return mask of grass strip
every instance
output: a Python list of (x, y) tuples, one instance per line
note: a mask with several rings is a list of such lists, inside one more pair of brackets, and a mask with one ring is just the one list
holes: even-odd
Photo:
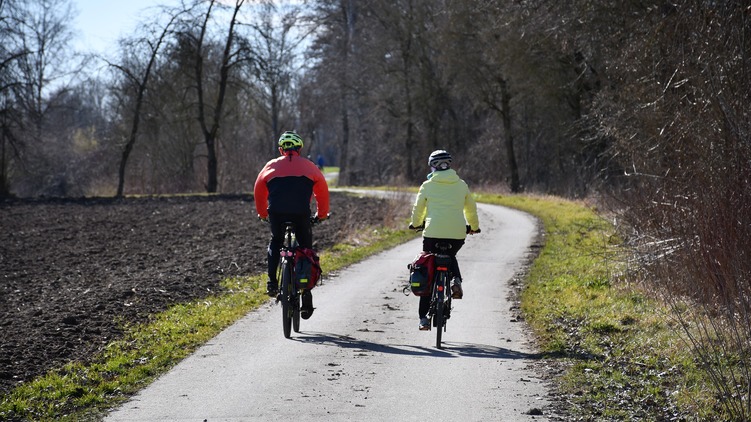
[[(127, 327), (124, 339), (110, 343), (102, 353), (87, 363), (73, 362), (18, 387), (0, 401), (0, 420), (45, 420), (68, 421), (97, 420), (109, 409), (123, 402), (226, 328), (269, 299), (265, 294), (265, 279), (263, 275), (225, 279), (222, 284), (226, 291), (197, 301), (174, 305), (164, 312), (152, 316), (150, 322)], [(399, 244), (416, 236), (413, 232), (405, 230), (369, 229), (356, 238), (361, 239), (358, 245), (341, 244), (321, 253), (323, 273), (331, 273), (366, 257)]]
[(508, 206), (525, 211), (539, 218), (544, 226), (544, 246), (531, 266), (521, 297), (523, 314), (535, 333), (544, 354), (563, 368), (563, 374), (557, 381), (567, 409), (576, 420), (726, 420), (718, 413), (717, 402), (706, 379), (695, 365), (690, 349), (682, 339), (667, 307), (621, 277), (626, 270), (621, 238), (617, 236), (613, 225), (584, 203), (549, 197), (477, 195), (478, 201)]

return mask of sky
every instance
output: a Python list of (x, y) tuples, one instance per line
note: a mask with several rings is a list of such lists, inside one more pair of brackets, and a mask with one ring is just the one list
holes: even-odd
[(105, 53), (108, 49), (116, 47), (118, 38), (133, 32), (138, 22), (144, 18), (152, 7), (163, 5), (175, 6), (180, 4), (180, 0), (74, 0), (73, 3), (78, 13), (74, 27), (77, 34), (76, 44), (80, 50), (99, 53)]
[[(159, 6), (165, 6), (176, 7), (181, 5), (181, 0), (71, 0), (78, 14), (72, 27), (76, 34), (75, 46), (78, 51), (83, 52), (98, 53), (104, 55), (111, 49), (116, 48), (118, 39), (125, 35), (132, 35), (138, 24), (148, 21), (149, 14), (157, 10)], [(300, 0), (277, 1), (278, 6), (300, 5)], [(218, 0), (231, 6), (235, 5), (235, 0)]]

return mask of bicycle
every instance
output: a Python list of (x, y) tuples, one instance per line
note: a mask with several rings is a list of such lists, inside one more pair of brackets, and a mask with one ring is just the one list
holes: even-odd
[[(435, 261), (435, 269), (432, 282), (430, 304), (427, 316), (430, 321), (430, 326), (436, 328), (436, 347), (442, 350), (442, 334), (447, 331), (446, 324), (451, 315), (452, 291), (451, 281), (453, 277), (450, 269), (452, 265), (453, 256), (448, 254), (452, 247), (451, 243), (447, 242), (435, 242), (435, 248), (437, 251), (433, 253)], [(468, 224), (466, 229), (468, 234), (479, 234), (481, 230), (473, 231)], [(417, 227), (409, 227), (416, 231), (423, 231), (424, 225)], [(406, 286), (405, 292), (411, 287)]]
[[(280, 283), (280, 289), (276, 299), (276, 303), (282, 302), (282, 313), (283, 331), (285, 338), (290, 338), (292, 331), (299, 334), (303, 293), (305, 289), (298, 285), (295, 275), (295, 253), (298, 247), (294, 232), (295, 226), (292, 221), (285, 221), (283, 224), (285, 228), (284, 242), (280, 250), (280, 259), (277, 271), (277, 279)], [(319, 224), (321, 220), (314, 216), (311, 220), (311, 227)]]
[(435, 257), (435, 271), (431, 295), (430, 307), (427, 315), (431, 322), (431, 326), (436, 327), (436, 348), (442, 349), (442, 335), (446, 330), (446, 323), (450, 316), (452, 299), (451, 286), (451, 282), (452, 276), (450, 270), (452, 259), (451, 255), (446, 254), (451, 248), (451, 243), (438, 242), (435, 246), (439, 252), (434, 253)]

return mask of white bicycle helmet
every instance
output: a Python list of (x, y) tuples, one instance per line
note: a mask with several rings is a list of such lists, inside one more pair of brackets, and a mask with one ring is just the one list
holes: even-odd
[(431, 153), (429, 157), (428, 162), (429, 166), (437, 170), (445, 170), (450, 168), (452, 160), (451, 155), (447, 151), (443, 150), (436, 150)]

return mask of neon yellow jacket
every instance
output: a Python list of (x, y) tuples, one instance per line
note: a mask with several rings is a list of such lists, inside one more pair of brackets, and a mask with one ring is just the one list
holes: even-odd
[(469, 224), (473, 230), (477, 230), (479, 226), (476, 203), (469, 190), (468, 186), (456, 173), (453, 169), (433, 172), (431, 177), (421, 185), (415, 202), (413, 206), (411, 217), (411, 224), (416, 227), (425, 222), (425, 227), (423, 233), (424, 237), (448, 239), (466, 239), (466, 225)]

